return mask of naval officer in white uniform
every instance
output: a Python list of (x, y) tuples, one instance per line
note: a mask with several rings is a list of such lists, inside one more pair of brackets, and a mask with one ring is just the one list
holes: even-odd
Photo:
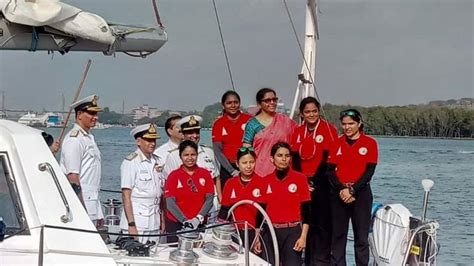
[[(180, 120), (178, 124), (185, 140), (190, 140), (198, 145), (198, 153), (197, 164), (198, 166), (208, 170), (214, 180), (215, 189), (217, 193), (216, 197), (214, 199), (213, 209), (211, 210), (210, 221), (211, 223), (217, 216), (217, 210), (219, 207), (219, 203), (218, 198), (220, 198), (221, 191), (220, 178), (220, 171), (219, 173), (220, 166), (214, 155), (213, 149), (199, 143), (200, 139), (200, 133), (202, 118), (197, 115), (188, 115)], [(166, 160), (163, 170), (163, 175), (166, 179), (170, 173), (180, 167), (182, 163), (177, 147), (175, 150), (171, 151)]]
[(168, 141), (156, 149), (154, 152), (155, 155), (158, 156), (158, 162), (160, 169), (163, 169), (165, 163), (168, 155), (174, 150), (178, 148), (179, 144), (183, 141), (183, 135), (181, 131), (180, 125), (177, 123), (183, 118), (179, 115), (172, 115), (166, 120), (165, 125), (165, 131), (168, 136)]
[(85, 207), (90, 218), (97, 227), (102, 227), (104, 218), (99, 197), (99, 193), (101, 177), (101, 154), (93, 136), (90, 131), (96, 124), (98, 118), (98, 114), (101, 110), (97, 103), (98, 97), (95, 95), (91, 95), (72, 104), (71, 106), (75, 111), (75, 123), (72, 129), (66, 135), (63, 141), (62, 146), (60, 162), (61, 169), (67, 177), (77, 195)]
[[(138, 147), (136, 151), (128, 155), (122, 163), (121, 168), (121, 183), (123, 204), (123, 208), (120, 227), (125, 233), (145, 235), (156, 234), (160, 233), (162, 223), (161, 218), (160, 204), (163, 193), (163, 187), (164, 183), (160, 176), (157, 156), (153, 154), (156, 147), (156, 141), (159, 137), (155, 125), (150, 123), (138, 126), (131, 131), (131, 134), (134, 138)], [(158, 243), (158, 237), (142, 237), (138, 238), (139, 242), (145, 243), (149, 240)]]

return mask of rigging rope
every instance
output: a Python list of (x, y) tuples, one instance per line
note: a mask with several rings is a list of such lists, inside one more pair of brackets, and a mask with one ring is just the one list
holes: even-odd
[[(282, 0), (284, 4), (286, 12), (288, 17), (297, 43), (304, 62), (304, 66), (307, 70), (309, 75), (309, 80), (311, 83), (313, 87), (315, 94), (316, 99), (321, 103), (321, 102), (316, 86), (314, 79), (307, 61), (305, 57), (304, 51), (301, 43), (298, 37), (298, 34), (295, 26), (289, 9), (286, 0)], [(321, 105), (320, 109), (323, 116), (327, 118), (325, 111), (322, 105)], [(314, 15), (315, 19), (317, 19), (315, 13)], [(334, 139), (332, 135), (332, 132), (330, 136)], [(317, 10), (313, 11), (317, 13)], [(317, 32), (317, 36), (319, 35)]]
[(213, 5), (217, 23), (220, 36), (223, 49), (226, 61), (226, 63), (229, 75), (232, 88), (233, 91), (235, 91), (235, 88), (232, 74), (230, 66), (229, 58), (228, 57), (226, 48), (223, 35), (220, 21), (216, 4), (215, 0), (212, 0)]

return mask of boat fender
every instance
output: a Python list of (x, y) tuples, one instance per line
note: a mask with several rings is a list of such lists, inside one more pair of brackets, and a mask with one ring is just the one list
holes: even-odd
[(130, 153), (128, 156), (127, 155), (125, 159), (129, 161), (133, 160), (134, 158), (138, 156), (139, 155), (135, 152), (132, 152), (134, 153)]
[(79, 130), (73, 130), (72, 132), (71, 130), (70, 137), (77, 137), (79, 134)]

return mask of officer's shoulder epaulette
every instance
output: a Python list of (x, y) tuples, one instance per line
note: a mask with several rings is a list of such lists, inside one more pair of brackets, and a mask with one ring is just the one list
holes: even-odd
[(176, 148), (169, 150), (168, 149), (168, 153), (171, 153), (175, 151), (179, 150), (179, 147), (176, 147)]
[(130, 161), (134, 159), (134, 158), (138, 156), (139, 155), (135, 152), (133, 152), (131, 153), (125, 157), (125, 159)]
[(79, 134), (79, 130), (73, 130), (71, 131), (69, 136), (72, 137), (77, 137)]
[(204, 144), (200, 144), (198, 145), (205, 149), (208, 149), (213, 150), (212, 147)]

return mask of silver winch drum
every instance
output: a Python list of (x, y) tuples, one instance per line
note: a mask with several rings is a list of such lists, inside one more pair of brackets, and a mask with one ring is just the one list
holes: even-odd
[(102, 203), (103, 206), (105, 210), (104, 212), (105, 216), (104, 221), (105, 219), (105, 225), (120, 225), (120, 219), (122, 203), (119, 200), (115, 199), (108, 199)]
[(203, 252), (207, 255), (212, 258), (228, 260), (232, 260), (238, 258), (238, 250), (234, 246), (232, 240), (232, 236), (236, 234), (236, 230), (234, 226), (230, 224), (226, 224), (228, 225), (223, 225), (212, 229), (213, 235), (211, 241), (205, 243), (203, 247)]
[(193, 250), (194, 242), (199, 239), (199, 232), (189, 232), (178, 235), (178, 248), (170, 252), (169, 259), (180, 264), (191, 264), (196, 263), (199, 257)]

